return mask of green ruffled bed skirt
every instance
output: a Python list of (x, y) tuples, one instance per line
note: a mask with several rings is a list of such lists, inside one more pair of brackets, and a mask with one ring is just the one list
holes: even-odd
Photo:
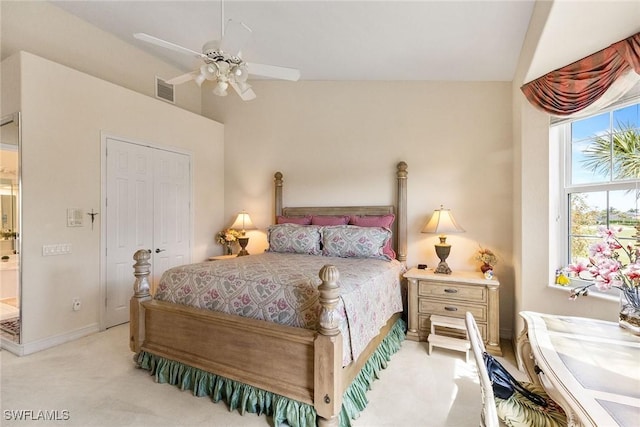
[[(214, 402), (224, 401), (228, 404), (231, 411), (238, 410), (242, 415), (246, 412), (272, 416), (276, 427), (284, 422), (293, 427), (307, 427), (316, 426), (316, 412), (313, 406), (195, 368), (144, 351), (138, 354), (137, 362), (141, 368), (148, 370), (158, 383), (167, 383), (178, 386), (182, 390), (190, 390), (197, 397), (209, 396)], [(340, 427), (347, 427), (351, 425), (350, 421), (357, 418), (369, 403), (366, 394), (374, 380), (379, 378), (379, 372), (386, 368), (391, 356), (399, 350), (404, 339), (406, 327), (402, 319), (398, 319), (388, 334), (373, 353), (344, 394), (340, 419)]]

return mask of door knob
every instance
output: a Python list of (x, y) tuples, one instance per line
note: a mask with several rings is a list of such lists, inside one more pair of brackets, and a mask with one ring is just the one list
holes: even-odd
[(165, 249), (163, 249), (157, 248), (155, 251), (155, 253), (159, 253), (165, 251)]

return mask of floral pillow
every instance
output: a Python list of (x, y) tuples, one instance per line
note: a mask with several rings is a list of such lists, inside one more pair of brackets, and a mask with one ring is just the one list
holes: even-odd
[(363, 227), (348, 225), (330, 226), (322, 228), (322, 241), (323, 245), (322, 254), (326, 256), (345, 257), (372, 258), (390, 259), (390, 257), (384, 253), (384, 248), (391, 237), (391, 232), (388, 228), (380, 227)]
[[(372, 216), (352, 216), (350, 220), (349, 224), (364, 227), (382, 227), (391, 229), (395, 218), (395, 214), (386, 214), (388, 215)], [(384, 253), (392, 259), (396, 259), (396, 254), (393, 248), (393, 244), (392, 239), (389, 239), (383, 250)]]
[(321, 254), (320, 246), (321, 238), (321, 227), (310, 225), (303, 225), (289, 223), (273, 225), (268, 228), (269, 252), (294, 253), (317, 255)]

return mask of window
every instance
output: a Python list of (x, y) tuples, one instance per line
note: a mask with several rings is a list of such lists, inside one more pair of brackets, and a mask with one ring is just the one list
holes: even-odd
[[(597, 234), (598, 226), (623, 228), (618, 236), (622, 244), (634, 244), (635, 227), (640, 219), (639, 205), (640, 197), (640, 98), (595, 115), (561, 124), (557, 133), (562, 141), (563, 159), (560, 164), (562, 170), (559, 176), (561, 183), (561, 220), (565, 228), (561, 265), (583, 261), (588, 263), (588, 248), (593, 242), (601, 240)], [(625, 264), (629, 260), (619, 259)]]

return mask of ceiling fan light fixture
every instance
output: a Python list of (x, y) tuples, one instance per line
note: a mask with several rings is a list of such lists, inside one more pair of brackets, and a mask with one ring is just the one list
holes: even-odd
[(194, 78), (195, 83), (200, 87), (206, 79), (205, 75), (201, 73)]
[(229, 73), (230, 67), (229, 63), (225, 61), (216, 61), (216, 63), (215, 63), (217, 68), (221, 74), (226, 75)]
[(243, 63), (232, 69), (232, 72), (236, 81), (236, 82), (241, 83), (246, 82), (248, 78), (248, 72), (245, 64)]
[(217, 85), (216, 86), (213, 91), (214, 94), (218, 96), (226, 96), (227, 94), (227, 89), (229, 85), (227, 82), (223, 81), (218, 81)]
[(200, 69), (201, 73), (201, 75), (205, 77), (204, 78), (208, 80), (212, 80), (216, 79), (218, 72), (217, 74), (217, 69), (215, 65), (211, 64), (203, 64)]

